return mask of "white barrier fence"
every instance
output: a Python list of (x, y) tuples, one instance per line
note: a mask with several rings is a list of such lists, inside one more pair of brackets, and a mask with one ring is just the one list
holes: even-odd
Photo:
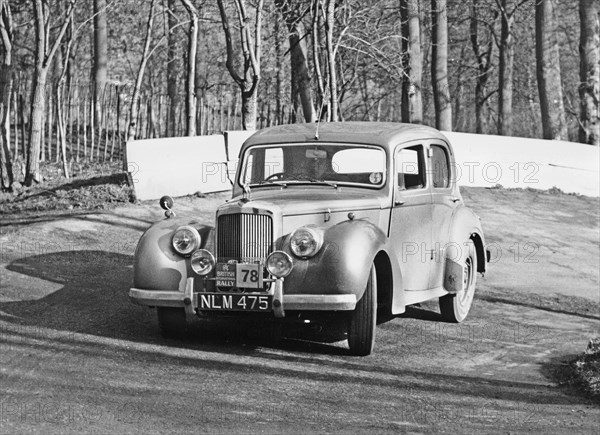
[(443, 132), (450, 141), (456, 154), (458, 184), (468, 186), (494, 186), (498, 184), (507, 187), (546, 189), (556, 187), (567, 193), (576, 193), (589, 196), (600, 196), (599, 168), (600, 164), (600, 147), (563, 141), (558, 141), (463, 133)]
[[(493, 186), (545, 189), (556, 187), (565, 192), (600, 197), (600, 181), (599, 177), (600, 151), (598, 147), (569, 142), (449, 132), (445, 132), (455, 151), (457, 181), (459, 185), (488, 187)], [(138, 199), (143, 200), (159, 199), (162, 195), (181, 196), (198, 192), (207, 193), (231, 190), (230, 180), (234, 174), (241, 145), (253, 132), (231, 131), (220, 135), (151, 139), (128, 142), (126, 148), (127, 163)]]

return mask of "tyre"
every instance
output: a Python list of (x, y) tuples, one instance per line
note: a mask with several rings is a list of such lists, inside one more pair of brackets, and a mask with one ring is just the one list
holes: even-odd
[(465, 245), (468, 252), (465, 261), (463, 277), (463, 284), (462, 289), (455, 294), (449, 294), (444, 296), (439, 299), (439, 306), (442, 317), (445, 321), (455, 323), (460, 323), (466, 318), (472, 304), (476, 284), (477, 264), (477, 259), (474, 242), (470, 239)]
[(361, 356), (369, 355), (373, 349), (375, 340), (376, 324), (377, 302), (377, 281), (375, 267), (372, 266), (365, 291), (362, 297), (357, 304), (348, 322), (347, 332), (349, 349), (352, 355)]
[(185, 308), (163, 307), (157, 307), (158, 323), (161, 334), (164, 338), (174, 338), (182, 336), (185, 332), (187, 327)]

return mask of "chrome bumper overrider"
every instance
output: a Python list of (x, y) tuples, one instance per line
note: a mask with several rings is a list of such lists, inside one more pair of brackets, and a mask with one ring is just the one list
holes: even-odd
[[(328, 311), (345, 311), (354, 309), (357, 302), (356, 296), (352, 294), (336, 295), (314, 295), (310, 294), (294, 295), (283, 295), (283, 279), (276, 279), (271, 286), (267, 294), (273, 296), (273, 316), (280, 318), (285, 316), (285, 310)], [(198, 305), (198, 293), (194, 293), (194, 277), (187, 278), (186, 286), (184, 291), (147, 290), (135, 288), (131, 288), (129, 292), (130, 299), (136, 304), (155, 307), (184, 307), (189, 314), (194, 314)]]

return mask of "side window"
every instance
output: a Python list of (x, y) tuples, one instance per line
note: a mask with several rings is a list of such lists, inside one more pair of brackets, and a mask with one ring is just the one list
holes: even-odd
[(446, 151), (443, 147), (436, 145), (431, 145), (432, 153), (432, 170), (433, 188), (445, 188), (449, 187), (449, 176), (450, 172), (448, 155)]
[(402, 149), (397, 153), (396, 160), (397, 182), (399, 190), (406, 190), (423, 188), (425, 185), (425, 176), (424, 153), (423, 146), (420, 145)]

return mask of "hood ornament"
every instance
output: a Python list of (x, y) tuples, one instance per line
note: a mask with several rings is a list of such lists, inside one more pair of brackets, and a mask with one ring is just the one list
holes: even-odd
[(241, 200), (241, 201), (245, 203), (250, 201), (251, 194), (251, 190), (249, 184), (249, 182), (245, 182), (242, 186), (243, 190), (243, 196)]

